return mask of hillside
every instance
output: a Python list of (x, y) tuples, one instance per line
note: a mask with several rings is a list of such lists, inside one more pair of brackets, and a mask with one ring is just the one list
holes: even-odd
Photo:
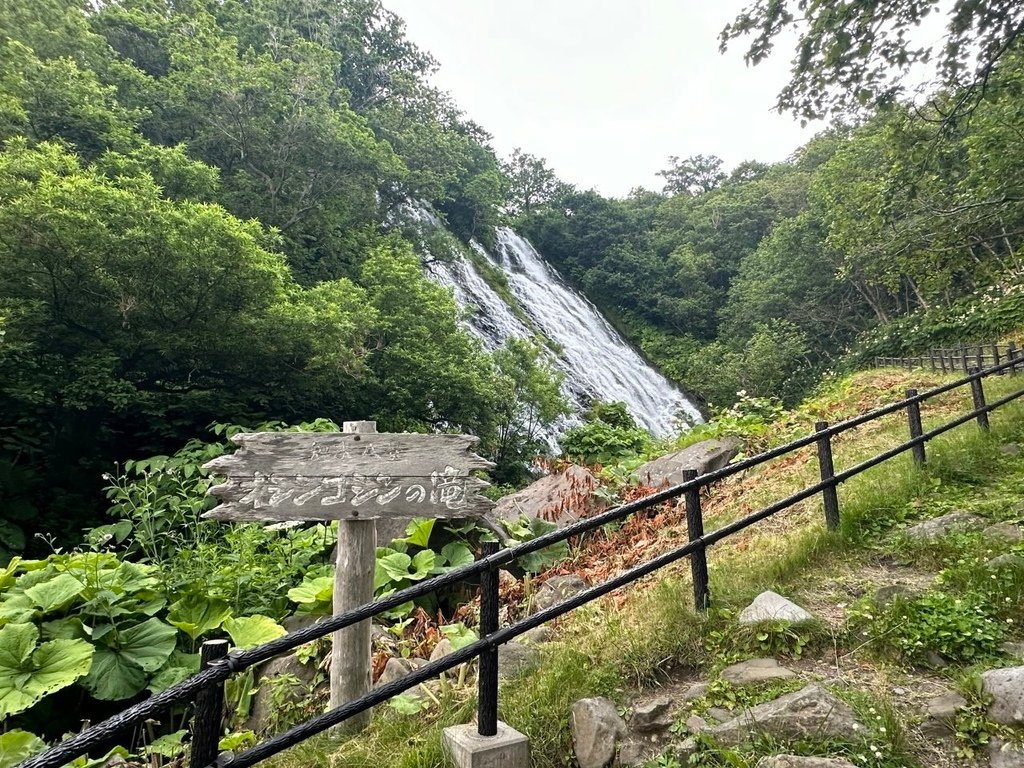
[[(989, 741), (1016, 743), (1024, 733), (991, 721), (977, 678), (984, 669), (1020, 664), (1024, 599), (1024, 571), (1020, 569), (1024, 422), (1020, 404), (993, 413), (991, 435), (980, 434), (972, 423), (928, 444), (928, 469), (915, 471), (907, 456), (882, 465), (840, 487), (843, 528), (833, 536), (823, 530), (820, 500), (809, 501), (714, 547), (710, 557), (712, 608), (707, 615), (693, 612), (686, 561), (559, 621), (539, 647), (534, 670), (501, 686), (501, 718), (531, 737), (534, 766), (561, 766), (574, 748), (567, 720), (572, 703), (582, 698), (607, 695), (632, 727), (626, 740), (619, 739), (619, 755), (648, 766), (719, 765), (754, 766), (762, 756), (789, 753), (842, 757), (859, 766), (988, 766)], [(440, 727), (470, 717), (473, 687), (444, 687), (423, 714), (403, 717), (382, 712), (370, 733), (337, 747), (316, 739), (275, 761), (274, 765), (366, 766), (382, 753), (392, 753), (394, 766), (441, 765)], [(724, 750), (703, 729), (811, 683), (819, 684), (850, 706), (863, 731), (827, 738), (765, 737)], [(655, 516), (636, 516), (620, 528), (575, 545), (567, 562), (550, 573), (577, 574), (594, 583), (685, 541), (685, 522), (678, 508), (667, 507)], [(836, 381), (772, 426), (777, 441), (804, 433), (818, 418), (842, 419), (897, 400), (908, 386), (923, 389), (943, 382), (943, 377), (891, 371), (869, 371)], [(812, 449), (806, 449), (715, 485), (705, 505), (706, 529), (712, 530), (818, 479)], [(836, 467), (846, 467), (906, 438), (904, 416), (898, 414), (864, 426), (835, 442)], [(765, 589), (781, 593), (814, 615), (809, 623), (770, 622), (736, 630), (740, 610)], [(976, 522), (933, 539), (914, 539), (914, 525), (955, 512), (978, 517)], [(926, 425), (947, 421), (971, 406), (962, 394), (949, 394), (929, 408)], [(769, 671), (761, 683), (747, 683), (731, 665), (768, 656), (786, 669)], [(1019, 380), (1006, 379), (990, 384), (990, 397), (1019, 389)], [(636, 730), (639, 713), (662, 724)]]

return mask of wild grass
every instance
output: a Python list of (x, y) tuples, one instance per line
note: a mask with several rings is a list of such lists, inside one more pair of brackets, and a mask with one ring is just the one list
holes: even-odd
[[(949, 568), (953, 547), (935, 557), (917, 552), (895, 533), (924, 515), (962, 505), (986, 511), (993, 520), (1021, 518), (1007, 509), (1024, 473), (1024, 458), (1003, 455), (999, 445), (1024, 439), (1024, 407), (1017, 402), (991, 414), (991, 431), (984, 434), (971, 422), (928, 443), (926, 468), (917, 468), (905, 454), (850, 480), (839, 489), (842, 523), (839, 532), (825, 532), (820, 502), (810, 501), (709, 550), (713, 610), (706, 615), (694, 610), (685, 561), (624, 591), (582, 608), (559, 621), (557, 641), (544, 646), (543, 661), (533, 674), (501, 685), (499, 717), (530, 737), (534, 765), (543, 768), (563, 767), (571, 750), (567, 723), (570, 705), (580, 697), (604, 695), (624, 704), (631, 690), (655, 685), (679, 670), (709, 674), (731, 659), (787, 649), (785, 633), (765, 639), (735, 631), (735, 612), (764, 589), (806, 593), (832, 573), (877, 556), (894, 556), (922, 566)], [(472, 689), (455, 692), (430, 713), (409, 717), (381, 707), (367, 732), (341, 743), (326, 737), (310, 740), (269, 763), (282, 768), (321, 766), (336, 768), (430, 768), (446, 765), (439, 741), (443, 727), (472, 720), (475, 703)], [(717, 489), (709, 502), (708, 531), (817, 480), (817, 464), (809, 450), (801, 461), (792, 462), (784, 471), (762, 468)], [(883, 768), (915, 765), (898, 715), (890, 703), (864, 691), (844, 693), (859, 712), (874, 709), (883, 730), (872, 731), (870, 743), (803, 745), (808, 754), (859, 755), (858, 763)], [(907, 438), (905, 417), (900, 413), (835, 441), (836, 467), (848, 466)], [(925, 429), (970, 408), (970, 391), (964, 390), (925, 412)], [(766, 749), (755, 746), (734, 752), (736, 762), (726, 762), (727, 750), (695, 765), (753, 765)], [(830, 628), (820, 625), (800, 639), (800, 647), (818, 650), (837, 641)], [(1024, 377), (986, 381), (989, 401), (1024, 386)], [(840, 395), (832, 393), (804, 412), (835, 412)], [(970, 588), (968, 569), (951, 570), (948, 579), (959, 588)], [(980, 490), (1008, 500), (1004, 505), (987, 500)]]

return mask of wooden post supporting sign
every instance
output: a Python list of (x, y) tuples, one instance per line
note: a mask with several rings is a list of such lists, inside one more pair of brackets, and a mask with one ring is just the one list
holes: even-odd
[[(335, 615), (373, 601), (377, 518), (478, 518), (494, 506), (492, 502), (478, 493), (490, 484), (470, 474), (475, 470), (489, 470), (495, 465), (470, 451), (479, 439), (470, 435), (377, 433), (374, 421), (345, 422), (342, 433), (243, 433), (231, 438), (241, 450), (206, 463), (205, 468), (225, 476), (227, 481), (208, 490), (222, 502), (203, 516), (207, 518), (243, 522), (338, 521), (337, 556), (333, 600)], [(369, 693), (371, 681), (371, 620), (367, 619), (333, 634), (331, 665), (330, 704), (331, 709)], [(339, 729), (350, 734), (367, 726), (372, 713), (368, 711), (346, 720)]]

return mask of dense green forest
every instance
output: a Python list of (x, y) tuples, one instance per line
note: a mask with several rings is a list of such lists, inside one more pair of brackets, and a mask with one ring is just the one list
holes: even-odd
[(744, 163), (727, 173), (717, 157), (672, 158), (661, 194), (639, 189), (625, 199), (607, 199), (595, 193), (562, 187), (520, 216), (519, 228), (639, 344), (661, 369), (719, 405), (729, 405), (737, 390), (794, 401), (829, 367), (852, 365), (876, 355), (924, 349), (929, 345), (987, 339), (1016, 327), (1022, 317), (1020, 249), (1024, 243), (1024, 57), (1006, 56), (987, 84), (986, 97), (967, 115), (943, 118), (962, 93), (941, 91), (926, 105), (893, 104), (864, 119), (823, 132), (798, 150), (790, 160), (778, 164)]
[[(829, 16), (815, 21), (808, 51), (779, 105), (808, 118), (831, 111), (837, 122), (782, 163), (746, 162), (729, 170), (713, 155), (670, 158), (663, 189), (612, 200), (557, 179), (544, 160), (521, 150), (500, 161), (484, 132), (428, 81), (438, 63), (405, 36), (402, 21), (373, 0), (110, 0), (25, 0), (0, 7), (0, 543), (5, 551), (45, 551), (35, 532), (73, 543), (83, 528), (103, 521), (102, 478), (126, 460), (173, 452), (217, 423), (247, 425), (372, 418), (385, 430), (464, 430), (482, 436), (482, 451), (498, 461), (497, 481), (523, 482), (523, 460), (542, 448), (535, 428), (564, 412), (555, 374), (535, 347), (520, 343), (491, 356), (463, 329), (451, 294), (422, 276), (419, 235), (402, 222), (410, 200), (429, 204), (458, 238), (491, 244), (498, 225), (514, 224), (669, 376), (718, 407), (731, 405), (738, 391), (795, 402), (824, 371), (884, 353), (990, 337), (1011, 328), (1021, 315), (1019, 248), (1023, 232), (1024, 61), (1009, 36), (988, 34), (1016, 20), (1014, 7), (977, 25), (990, 61), (981, 86), (953, 78), (927, 99), (900, 101), (865, 52), (880, 50)], [(757, 4), (722, 34), (724, 42), (758, 32), (748, 55), (756, 62), (788, 17), (772, 17), (788, 4)], [(852, 106), (847, 82), (833, 99), (813, 83), (836, 83), (828, 68), (857, 72), (862, 88)], [(965, 31), (943, 65), (964, 74)], [(892, 14), (899, 29), (916, 19)]]
[(459, 312), (448, 292), (423, 277), (418, 256), (394, 224), (409, 199), (430, 203), (459, 237), (491, 241), (506, 183), (486, 133), (425, 82), (436, 63), (404, 37), (402, 22), (373, 0), (273, 0), (192, 2), (29, 0), (2, 4), (0, 16), (0, 413), (0, 544), (16, 552), (25, 546), (24, 534), (43, 531), (74, 542), (85, 525), (99, 521), (102, 475), (127, 459), (172, 452), (215, 422), (253, 424), (274, 421), (377, 419), (382, 430), (458, 429), (482, 436), (485, 450), (516, 476), (518, 462), (539, 448), (517, 425), (524, 409), (561, 412), (549, 371), (527, 344), (492, 357), (458, 324)]

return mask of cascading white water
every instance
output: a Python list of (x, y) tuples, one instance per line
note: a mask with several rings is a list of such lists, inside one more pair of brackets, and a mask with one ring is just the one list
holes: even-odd
[[(651, 367), (584, 296), (567, 285), (526, 239), (509, 228), (498, 228), (496, 254), (492, 254), (474, 241), (471, 246), (506, 275), (512, 294), (521, 308), (518, 316), (465, 256), (454, 252), (441, 259), (432, 253), (425, 269), (434, 279), (452, 290), (455, 298), (467, 311), (466, 323), (490, 351), (499, 348), (510, 338), (536, 339), (539, 333), (555, 343), (560, 353), (551, 355), (556, 368), (566, 375), (563, 392), (580, 413), (592, 400), (623, 401), (637, 422), (659, 437), (678, 431), (680, 418), (696, 424), (702, 420), (698, 410), (675, 385)], [(405, 215), (422, 226), (439, 228), (445, 225), (429, 208), (417, 205), (406, 208)], [(553, 447), (558, 433), (578, 420), (578, 415), (557, 425), (555, 433), (544, 436)]]
[(497, 230), (496, 255), (477, 248), (506, 273), (514, 296), (541, 332), (560, 346), (564, 369), (571, 378), (571, 389), (591, 400), (622, 401), (640, 424), (658, 436), (666, 436), (678, 430), (678, 415), (694, 423), (701, 421), (699, 411), (676, 386), (648, 364), (605, 318), (589, 300), (566, 284), (552, 266), (548, 264), (530, 243), (511, 229), (503, 227)]

